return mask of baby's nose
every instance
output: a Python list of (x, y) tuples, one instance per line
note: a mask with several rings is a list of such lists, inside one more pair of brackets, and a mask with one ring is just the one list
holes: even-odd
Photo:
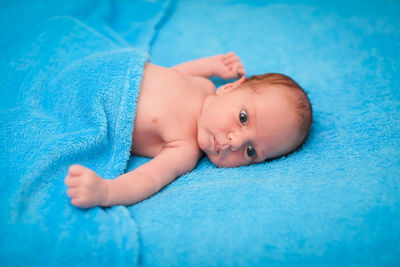
[(234, 132), (232, 132), (228, 134), (228, 138), (230, 146), (230, 149), (234, 152), (238, 151), (242, 146), (244, 142), (244, 138), (243, 134), (238, 131)]

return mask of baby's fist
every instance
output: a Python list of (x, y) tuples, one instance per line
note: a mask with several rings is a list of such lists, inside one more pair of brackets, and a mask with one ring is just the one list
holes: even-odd
[(246, 74), (243, 63), (241, 62), (239, 57), (234, 53), (232, 52), (228, 52), (228, 53), (220, 55), (216, 55), (211, 58), (214, 60), (214, 69), (215, 75), (222, 78), (227, 79), (237, 78)]
[(71, 199), (71, 203), (76, 206), (83, 208), (88, 208), (96, 206), (104, 206), (106, 203), (108, 192), (108, 182), (104, 179), (99, 176), (93, 171), (81, 165), (72, 165), (69, 169), (68, 174), (65, 179), (65, 183), (69, 188), (67, 194)]

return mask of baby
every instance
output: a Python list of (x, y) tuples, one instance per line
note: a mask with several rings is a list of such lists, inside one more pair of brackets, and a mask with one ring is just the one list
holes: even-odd
[[(130, 205), (148, 198), (180, 176), (192, 170), (204, 152), (215, 165), (221, 167), (235, 167), (259, 162), (291, 153), (303, 143), (309, 131), (312, 120), (312, 109), (306, 94), (296, 82), (283, 74), (267, 74), (245, 78), (245, 69), (239, 58), (232, 52), (222, 55), (217, 55), (180, 64), (171, 68), (165, 68), (149, 63), (145, 65), (132, 138), (131, 154), (154, 158), (147, 163), (112, 180), (100, 178), (94, 171), (80, 165), (71, 165), (65, 182), (69, 188), (67, 192), (73, 205), (85, 208), (97, 206), (107, 207), (115, 205)], [(216, 90), (214, 85), (207, 77), (218, 76), (225, 79), (240, 78), (232, 83), (227, 83)]]

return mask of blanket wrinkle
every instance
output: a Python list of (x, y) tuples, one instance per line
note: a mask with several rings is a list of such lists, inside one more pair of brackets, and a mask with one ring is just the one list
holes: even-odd
[[(77, 265), (81, 266), (112, 265), (124, 266), (137, 264), (139, 249), (137, 224), (125, 207), (119, 206), (108, 208), (79, 209), (71, 205), (64, 180), (70, 165), (81, 164), (94, 170), (105, 179), (113, 179), (125, 171), (130, 154), (131, 140), (137, 103), (144, 66), (150, 58), (146, 50), (131, 47), (133, 43), (145, 48), (154, 33), (154, 28), (169, 2), (161, 1), (146, 10), (147, 20), (142, 31), (130, 35), (130, 43), (107, 18), (99, 19), (104, 12), (119, 12), (117, 20), (134, 21), (138, 19), (128, 12), (133, 7), (147, 6), (147, 1), (135, 1), (131, 6), (127, 1), (124, 5), (126, 10), (117, 9), (107, 10), (107, 4), (102, 6), (98, 14), (92, 14), (81, 7), (93, 7), (91, 0), (82, 0), (78, 17), (70, 16), (74, 13), (63, 13), (65, 3), (60, 3), (60, 9), (42, 11), (48, 16), (48, 20), (37, 20), (31, 31), (16, 39), (13, 48), (7, 47), (1, 57), (0, 76), (0, 183), (0, 200), (8, 204), (0, 213), (0, 247), (2, 263), (8, 265), (40, 266), (45, 265)], [(19, 8), (17, 2), (1, 12), (6, 18)], [(43, 7), (44, 1), (40, 0), (28, 6)], [(9, 31), (4, 34), (12, 38), (13, 34)], [(47, 9), (55, 6), (50, 2)], [(33, 16), (26, 21), (34, 21)]]

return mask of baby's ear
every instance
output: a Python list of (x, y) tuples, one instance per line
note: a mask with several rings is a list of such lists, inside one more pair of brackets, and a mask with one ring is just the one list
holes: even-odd
[(224, 93), (227, 92), (231, 91), (231, 90), (236, 88), (245, 82), (246, 78), (247, 77), (243, 76), (241, 78), (231, 83), (228, 83), (219, 87), (216, 92), (216, 95), (219, 95)]

